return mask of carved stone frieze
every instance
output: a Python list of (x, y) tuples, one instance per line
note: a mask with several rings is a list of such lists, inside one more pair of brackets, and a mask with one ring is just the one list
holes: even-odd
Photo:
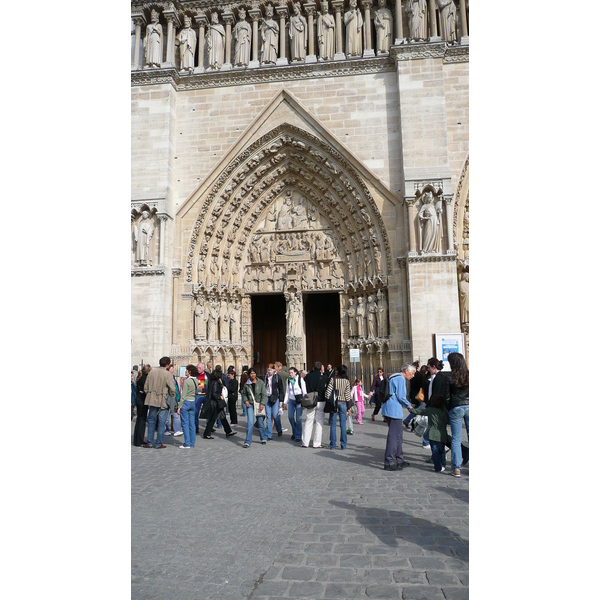
[(165, 268), (137, 267), (131, 268), (131, 276), (148, 276), (165, 275)]

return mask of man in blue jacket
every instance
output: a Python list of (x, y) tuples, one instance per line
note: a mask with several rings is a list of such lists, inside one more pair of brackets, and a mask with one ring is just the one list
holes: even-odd
[(388, 393), (389, 399), (382, 398), (383, 403), (381, 415), (386, 418), (388, 425), (388, 432), (384, 460), (384, 470), (394, 471), (411, 465), (403, 459), (402, 444), (403, 439), (402, 430), (403, 407), (410, 408), (411, 404), (406, 392), (407, 387), (406, 382), (411, 380), (414, 376), (416, 370), (414, 366), (406, 363), (401, 369), (401, 373), (396, 373), (389, 377), (388, 383), (389, 387)]

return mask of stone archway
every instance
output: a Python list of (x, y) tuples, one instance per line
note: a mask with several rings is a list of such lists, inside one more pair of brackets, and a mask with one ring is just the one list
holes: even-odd
[(340, 294), (342, 341), (346, 342), (354, 336), (356, 344), (389, 336), (387, 288), (392, 263), (389, 239), (379, 211), (367, 186), (356, 168), (329, 143), (294, 125), (283, 123), (251, 143), (223, 168), (213, 185), (198, 199), (195, 222), (187, 248), (186, 280), (191, 286), (197, 320), (207, 326), (195, 330), (193, 344), (209, 347), (217, 345), (230, 348), (238, 357), (243, 350), (251, 357), (250, 294), (284, 293), (287, 305), (286, 360), (298, 364), (306, 363), (303, 329), (302, 293), (310, 291), (333, 291)]

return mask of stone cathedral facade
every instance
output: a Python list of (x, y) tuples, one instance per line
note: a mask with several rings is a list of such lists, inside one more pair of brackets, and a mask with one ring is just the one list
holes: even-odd
[(468, 0), (346, 0), (221, 2), (212, 0), (131, 3), (132, 33), (131, 203), (132, 363), (157, 363), (160, 356), (169, 355), (178, 365), (212, 358), (218, 365), (265, 365), (276, 360), (309, 370), (314, 360), (349, 363), (351, 350), (358, 350), (363, 369), (433, 357), (435, 333), (464, 333), (468, 347), (469, 215)]

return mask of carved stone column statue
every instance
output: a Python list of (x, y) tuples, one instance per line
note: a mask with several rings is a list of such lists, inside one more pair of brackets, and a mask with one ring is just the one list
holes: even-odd
[(437, 5), (440, 12), (440, 35), (443, 40), (452, 43), (456, 41), (456, 6), (453, 0), (437, 0)]
[(205, 320), (206, 320), (204, 304), (204, 299), (202, 295), (197, 298), (194, 314), (194, 336), (196, 340), (201, 340), (205, 339), (206, 331)]
[(273, 18), (273, 8), (271, 5), (267, 5), (265, 11), (265, 18), (262, 23), (260, 28), (261, 42), (262, 40), (261, 51), (261, 56), (260, 60), (261, 64), (276, 64), (277, 58), (277, 49), (279, 38), (279, 26)]
[(344, 15), (344, 23), (346, 27), (346, 57), (362, 56), (362, 29), (364, 24), (362, 15), (360, 11), (357, 7), (357, 0), (350, 0), (350, 8)]
[(176, 39), (176, 43), (179, 47), (180, 53), (180, 72), (193, 72), (195, 66), (194, 62), (197, 39), (195, 31), (191, 27), (191, 17), (185, 14), (184, 19), (184, 28), (181, 30)]
[(378, 0), (379, 9), (375, 13), (374, 23), (376, 30), (377, 42), (377, 54), (385, 53), (389, 53), (392, 38), (393, 22), (392, 12), (386, 7), (386, 0)]
[(142, 218), (134, 229), (135, 255), (136, 265), (141, 266), (153, 265), (150, 254), (150, 242), (154, 233), (154, 226), (152, 220), (149, 216), (149, 212), (145, 209), (142, 213)]
[(146, 59), (146, 68), (158, 68), (161, 66), (163, 55), (163, 33), (162, 26), (159, 22), (159, 15), (156, 10), (152, 10), (151, 15), (151, 23), (147, 25), (145, 38), (143, 42)]
[(364, 303), (364, 298), (361, 296), (359, 296), (356, 310), (357, 328), (357, 333), (358, 337), (365, 337), (365, 323), (366, 307)]
[(375, 339), (377, 336), (377, 329), (376, 325), (377, 319), (377, 305), (373, 296), (369, 294), (367, 301), (367, 319), (368, 339)]
[(441, 235), (442, 231), (441, 212), (441, 201), (434, 203), (434, 197), (432, 191), (427, 191), (422, 196), (422, 205), (417, 216), (419, 223), (419, 233), (421, 254), (432, 253), (439, 253), (441, 250)]
[(427, 5), (426, 0), (409, 0), (406, 11), (409, 16), (409, 37), (413, 40), (423, 40), (427, 39)]
[(321, 2), (321, 13), (317, 20), (317, 37), (319, 49), (319, 60), (321, 61), (333, 59), (335, 54), (335, 22), (334, 17), (330, 14), (327, 2)]
[(356, 337), (357, 332), (356, 321), (356, 309), (354, 305), (354, 298), (348, 298), (348, 308), (347, 312), (348, 320), (348, 332), (350, 338)]
[(290, 58), (292, 62), (302, 61), (306, 59), (307, 36), (307, 23), (305, 18), (300, 11), (300, 3), (293, 3), (293, 14), (289, 21), (290, 53)]
[(461, 321), (462, 325), (469, 325), (469, 272), (463, 272), (460, 279), (459, 286), (460, 313)]
[(208, 52), (208, 64), (210, 69), (216, 70), (220, 70), (223, 64), (224, 60), (225, 32), (223, 25), (219, 24), (219, 18), (218, 13), (214, 12), (211, 15), (211, 21), (206, 34), (206, 41)]
[(251, 41), (252, 34), (250, 25), (246, 20), (246, 12), (243, 7), (239, 9), (239, 20), (235, 26), (234, 31), (235, 46), (234, 61), (234, 65), (238, 67), (244, 66), (248, 66), (250, 61)]

